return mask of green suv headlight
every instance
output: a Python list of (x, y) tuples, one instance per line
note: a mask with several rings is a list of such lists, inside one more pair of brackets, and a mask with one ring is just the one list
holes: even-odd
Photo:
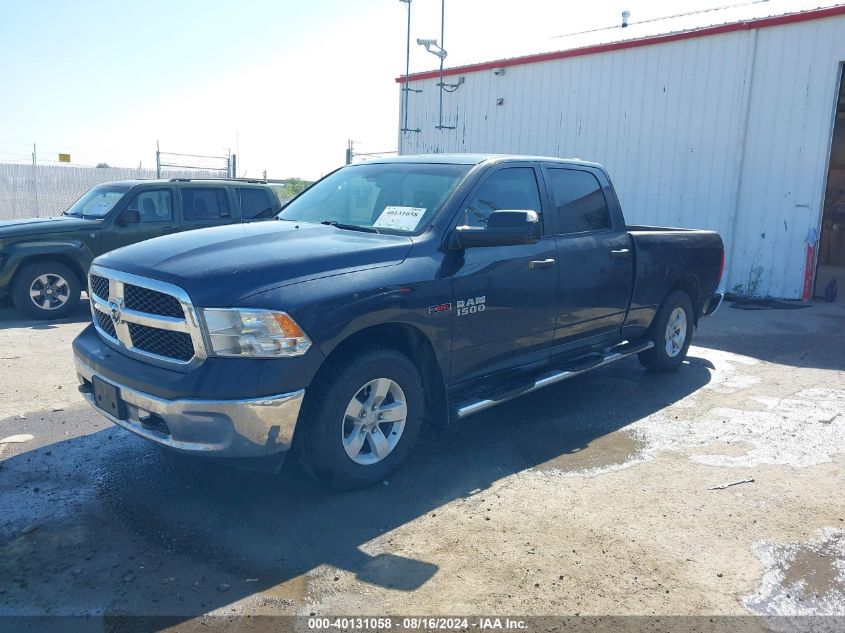
[(311, 347), (311, 340), (289, 315), (283, 312), (275, 312), (246, 309), (207, 309), (201, 309), (211, 347), (210, 353), (220, 356), (260, 357), (264, 358), (301, 356)]

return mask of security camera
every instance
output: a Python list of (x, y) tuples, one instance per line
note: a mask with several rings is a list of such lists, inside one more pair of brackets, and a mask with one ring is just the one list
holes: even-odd
[(418, 37), (417, 42), (418, 44), (424, 46), (427, 52), (435, 55), (442, 60), (446, 58), (447, 52), (438, 45), (436, 39), (419, 39)]
[(502, 76), (506, 73), (504, 68), (496, 68), (493, 70), (493, 74), (497, 76)]

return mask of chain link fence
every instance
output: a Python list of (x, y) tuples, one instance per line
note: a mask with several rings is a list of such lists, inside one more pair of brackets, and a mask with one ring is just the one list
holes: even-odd
[[(102, 168), (50, 165), (35, 165), (0, 163), (0, 221), (36, 217), (50, 217), (59, 215), (88, 190), (95, 185), (113, 181), (137, 179), (156, 179), (155, 169), (125, 168)], [(224, 175), (218, 171), (162, 169), (161, 177), (165, 179), (174, 178), (220, 178)]]

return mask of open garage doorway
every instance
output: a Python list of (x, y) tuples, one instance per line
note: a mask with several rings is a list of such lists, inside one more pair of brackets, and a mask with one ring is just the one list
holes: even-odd
[[(820, 298), (831, 292), (831, 284), (835, 280), (838, 291), (837, 301), (845, 301), (845, 233), (845, 76), (841, 78), (833, 133), (829, 167), (822, 217), (818, 260), (814, 295)], [(845, 74), (845, 65), (841, 72)]]

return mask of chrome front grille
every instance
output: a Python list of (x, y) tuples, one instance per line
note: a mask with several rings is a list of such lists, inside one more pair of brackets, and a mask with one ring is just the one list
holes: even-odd
[(195, 312), (186, 293), (180, 288), (174, 285), (125, 273), (92, 266), (89, 278), (89, 290), (93, 319), (96, 329), (105, 340), (129, 354), (162, 365), (186, 365), (205, 358), (204, 347)]
[(154, 290), (139, 286), (126, 284), (124, 288), (124, 299), (126, 308), (147, 313), (178, 318), (185, 318), (181, 303), (176, 297)]
[(190, 361), (195, 354), (191, 337), (188, 333), (170, 331), (130, 322), (128, 326), (133, 345), (138, 349), (159, 356), (174, 358), (184, 362)]
[(109, 337), (116, 339), (117, 337), (116, 331), (110, 315), (108, 315), (103, 312), (96, 310), (94, 314), (95, 321), (98, 327), (106, 333)]
[(109, 301), (109, 282), (107, 278), (96, 275), (90, 275), (90, 281), (91, 289), (95, 295), (104, 300)]

